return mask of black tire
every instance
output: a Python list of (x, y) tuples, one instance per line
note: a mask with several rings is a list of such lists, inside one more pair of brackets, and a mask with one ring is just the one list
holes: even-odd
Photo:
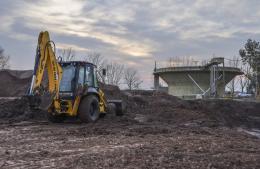
[(123, 102), (120, 104), (116, 105), (116, 113), (115, 111), (116, 116), (123, 116), (126, 111), (126, 106), (124, 102)]
[(126, 110), (126, 104), (125, 106), (124, 102), (110, 102), (112, 103), (108, 103), (107, 108), (108, 112), (112, 114), (115, 114), (117, 116), (123, 116)]
[(60, 123), (64, 122), (65, 118), (66, 119), (65, 115), (55, 115), (51, 113), (48, 112), (47, 114), (47, 118), (50, 122), (55, 123)]
[(108, 103), (107, 105), (107, 109), (108, 113), (113, 114), (117, 115), (116, 114), (116, 105), (113, 103)]
[(100, 114), (99, 109), (99, 102), (97, 97), (93, 95), (89, 95), (84, 98), (83, 99), (80, 104), (78, 112), (79, 117), (81, 121), (85, 123), (90, 122), (96, 122), (98, 119)]
[(99, 116), (100, 119), (105, 117), (107, 113), (100, 113)]

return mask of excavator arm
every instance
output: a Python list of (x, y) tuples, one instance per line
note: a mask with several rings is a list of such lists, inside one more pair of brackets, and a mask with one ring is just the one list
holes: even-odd
[[(59, 97), (59, 86), (62, 76), (62, 69), (55, 56), (55, 54), (52, 47), (52, 43), (54, 44), (54, 48), (55, 48), (55, 44), (50, 40), (49, 34), (46, 30), (45, 32), (40, 32), (38, 39), (37, 52), (36, 50), (35, 62), (32, 80), (30, 87), (29, 94), (29, 96), (36, 96), (41, 97), (39, 102), (40, 102), (41, 108), (46, 107), (43, 109), (47, 109), (53, 102), (53, 100), (57, 100)], [(44, 80), (45, 75), (47, 75), (47, 87), (43, 87)]]

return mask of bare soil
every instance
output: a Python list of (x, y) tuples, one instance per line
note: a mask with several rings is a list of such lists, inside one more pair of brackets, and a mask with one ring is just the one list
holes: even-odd
[(260, 168), (260, 139), (248, 133), (254, 129), (260, 129), (260, 104), (256, 103), (225, 100), (191, 101), (185, 101), (163, 93), (148, 91), (120, 91), (116, 86), (101, 86), (109, 99), (123, 99), (127, 106), (127, 111), (124, 116), (116, 116), (110, 113), (95, 123), (84, 124), (74, 119), (69, 119), (61, 124), (49, 123), (45, 117), (45, 112), (30, 110), (27, 103), (23, 99), (9, 100), (0, 100), (0, 168), (119, 168), (197, 168), (201, 169), (206, 168)]
[(121, 117), (103, 118), (94, 124), (82, 124), (74, 122), (68, 122), (64, 124), (50, 124), (46, 122), (23, 122), (11, 124), (2, 124), (0, 132), (0, 162), (1, 168), (121, 168), (223, 168), (260, 168), (260, 142), (257, 138), (238, 131), (236, 129), (181, 126), (171, 125), (134, 122), (122, 122)]

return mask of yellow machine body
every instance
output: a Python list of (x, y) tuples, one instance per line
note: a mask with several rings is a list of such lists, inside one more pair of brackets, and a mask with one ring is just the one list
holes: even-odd
[[(81, 103), (82, 97), (89, 95), (90, 87), (87, 85), (78, 86), (71, 99), (65, 99), (61, 97), (60, 89), (60, 85), (63, 75), (63, 68), (61, 62), (56, 58), (55, 53), (55, 45), (50, 39), (49, 34), (46, 30), (45, 32), (40, 32), (39, 36), (35, 61), (34, 72), (30, 88), (29, 95), (32, 96), (47, 97), (45, 98), (41, 98), (39, 102), (46, 101), (46, 98), (48, 103), (44, 103), (45, 108), (47, 108), (48, 112), (52, 114), (58, 115), (63, 114), (67, 116), (77, 116), (79, 107)], [(97, 87), (91, 90), (96, 92), (92, 93), (98, 98), (99, 108), (99, 113), (106, 113), (106, 109), (107, 105), (105, 97), (103, 91)], [(96, 66), (89, 63), (72, 61), (69, 63), (65, 63), (73, 65), (79, 64), (83, 65), (87, 64), (94, 67)], [(45, 83), (47, 78), (48, 83), (44, 85), (44, 80)]]

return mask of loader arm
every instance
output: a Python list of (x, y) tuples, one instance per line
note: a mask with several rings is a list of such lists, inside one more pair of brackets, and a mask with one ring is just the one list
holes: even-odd
[[(45, 32), (40, 32), (38, 39), (37, 51), (36, 52), (34, 69), (33, 76), (30, 88), (29, 95), (34, 96), (34, 95), (38, 95), (43, 96), (46, 92), (49, 93), (52, 97), (50, 101), (51, 101), (55, 100), (59, 98), (59, 86), (62, 76), (62, 69), (55, 56), (55, 54), (52, 48), (52, 43), (55, 45), (50, 39), (49, 34), (47, 31), (43, 31)], [(47, 73), (48, 84), (47, 88), (43, 88), (42, 83), (43, 85), (43, 75)]]

